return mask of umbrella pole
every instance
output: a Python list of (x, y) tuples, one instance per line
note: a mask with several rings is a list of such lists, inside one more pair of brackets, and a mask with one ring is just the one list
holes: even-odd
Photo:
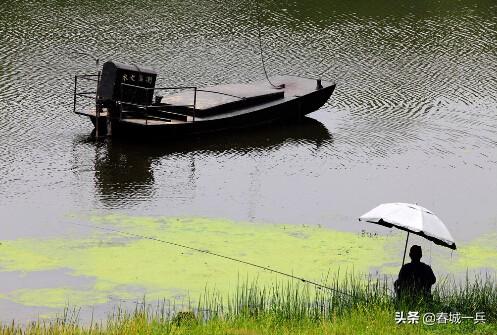
[(406, 252), (408, 243), (409, 235), (409, 230), (407, 233), (407, 236), (406, 240), (404, 253), (403, 258), (402, 266), (404, 265), (405, 261)]

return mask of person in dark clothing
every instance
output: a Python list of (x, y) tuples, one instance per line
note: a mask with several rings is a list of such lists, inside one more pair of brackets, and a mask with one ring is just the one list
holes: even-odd
[(436, 278), (430, 266), (420, 261), (422, 255), (422, 251), (421, 247), (417, 245), (413, 245), (410, 250), (409, 255), (411, 259), (411, 263), (403, 265), (399, 273), (399, 277), (394, 284), (395, 290), (399, 299), (417, 299), (431, 300), (431, 287), (436, 282)]

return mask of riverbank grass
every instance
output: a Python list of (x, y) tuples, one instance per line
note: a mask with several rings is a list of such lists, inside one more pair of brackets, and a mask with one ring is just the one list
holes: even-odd
[[(406, 303), (395, 300), (390, 290), (391, 284), (385, 279), (374, 279), (370, 277), (365, 280), (350, 276), (343, 280), (328, 281), (325, 289), (296, 282), (276, 283), (270, 286), (260, 285), (256, 282), (242, 282), (231, 296), (224, 297), (214, 292), (206, 291), (195, 306), (191, 305), (180, 312), (165, 309), (163, 304), (138, 304), (134, 311), (128, 311), (118, 308), (109, 317), (107, 321), (82, 325), (70, 312), (53, 321), (40, 321), (21, 326), (15, 323), (0, 325), (0, 334), (176, 334), (383, 334), (497, 334), (497, 284), (493, 278), (478, 278), (461, 282), (445, 279), (435, 287), (432, 300)], [(436, 319), (425, 318), (431, 313)]]

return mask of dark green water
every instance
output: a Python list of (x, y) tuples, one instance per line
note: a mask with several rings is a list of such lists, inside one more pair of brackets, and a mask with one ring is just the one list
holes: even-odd
[[(263, 1), (259, 3), (240, 1), (37, 1), (1, 1), (0, 34), (0, 239), (57, 236), (71, 229), (66, 223), (66, 215), (111, 214), (218, 217), (248, 221), (321, 225), (340, 230), (360, 231), (355, 218), (379, 203), (397, 201), (417, 203), (434, 211), (445, 221), (456, 240), (463, 242), (497, 231), (497, 21), (497, 4), (493, 1), (372, 1)], [(216, 136), (203, 140), (193, 139), (144, 145), (111, 140), (95, 143), (88, 138), (92, 128), (88, 120), (72, 114), (72, 78), (75, 73), (95, 72), (94, 60), (82, 52), (101, 59), (148, 65), (158, 69), (164, 85), (206, 85), (263, 79), (257, 36), (257, 20), (261, 22), (262, 39), (269, 75), (285, 73), (313, 77), (320, 76), (337, 81), (337, 90), (328, 103), (303, 124)]]

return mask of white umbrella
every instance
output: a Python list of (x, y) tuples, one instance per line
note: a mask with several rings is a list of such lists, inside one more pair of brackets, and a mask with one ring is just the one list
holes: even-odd
[(405, 203), (386, 203), (378, 206), (361, 216), (358, 221), (364, 221), (382, 225), (390, 228), (395, 227), (408, 232), (404, 252), (403, 264), (404, 264), (407, 245), (409, 237), (409, 233), (413, 233), (423, 237), (435, 243), (452, 249), (456, 249), (456, 245), (453, 238), (448, 230), (441, 220), (433, 213), (427, 209), (417, 205)]

